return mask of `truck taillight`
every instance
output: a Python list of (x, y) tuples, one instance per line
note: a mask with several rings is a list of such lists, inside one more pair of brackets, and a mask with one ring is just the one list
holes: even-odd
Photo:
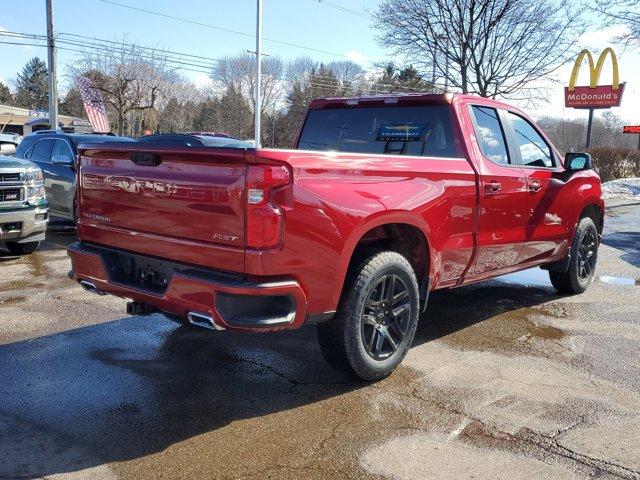
[(247, 166), (246, 181), (246, 247), (254, 249), (268, 249), (277, 247), (281, 241), (283, 225), (283, 214), (280, 208), (274, 201), (272, 194), (279, 189), (290, 184), (291, 179), (289, 171), (284, 165), (250, 164)]

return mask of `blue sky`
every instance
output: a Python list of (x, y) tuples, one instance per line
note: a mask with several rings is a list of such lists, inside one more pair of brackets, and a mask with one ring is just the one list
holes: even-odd
[[(249, 37), (160, 17), (114, 5), (100, 0), (55, 0), (56, 31), (113, 40), (125, 36), (129, 42), (214, 58), (255, 49), (255, 40)], [(265, 53), (289, 59), (299, 56), (310, 56), (320, 62), (350, 58), (366, 67), (390, 57), (375, 41), (375, 33), (369, 18), (337, 9), (317, 0), (264, 0), (264, 37), (334, 53), (322, 53), (264, 41)], [(255, 32), (255, 0), (224, 1), (220, 0), (156, 0), (152, 1), (114, 0), (112, 1), (250, 34)], [(634, 122), (640, 123), (636, 107), (640, 102), (640, 55), (636, 52), (623, 52), (610, 42), (619, 29), (615, 27), (608, 29), (597, 29), (582, 38), (580, 43), (596, 52), (612, 45), (619, 53), (621, 79), (628, 82), (622, 107), (613, 111)], [(5, 8), (0, 19), (0, 29), (19, 32), (41, 34), (46, 33), (45, 0), (23, 0), (9, 8)], [(30, 57), (37, 56), (46, 59), (46, 48), (0, 44), (0, 81), (9, 83)], [(540, 104), (533, 114), (537, 116), (547, 114), (569, 117), (583, 116), (585, 112), (562, 108), (562, 85), (554, 85), (549, 103)], [(330, 0), (335, 4), (357, 12), (370, 11), (376, 9), (379, 0)], [(72, 62), (75, 54), (59, 50), (60, 91), (66, 90), (64, 76), (65, 66)], [(571, 67), (570, 63), (558, 71), (557, 77), (566, 85)], [(207, 75), (203, 73), (185, 72), (186, 76), (200, 84)], [(603, 81), (610, 80), (610, 68), (604, 67)]]
[[(247, 37), (151, 15), (95, 0), (55, 0), (56, 31), (110, 39), (120, 38), (126, 34), (128, 41), (196, 55), (217, 57), (255, 49), (255, 39)], [(376, 44), (369, 19), (333, 8), (314, 0), (264, 0), (263, 31), (265, 37), (336, 53), (364, 63), (384, 57), (384, 52)], [(217, 0), (155, 0), (151, 2), (127, 0), (117, 2), (251, 34), (255, 33), (255, 0), (236, 0), (232, 2)], [(44, 0), (24, 0), (11, 9), (3, 9), (0, 25), (4, 30), (42, 34), (46, 32)], [(0, 44), (0, 77), (7, 80), (12, 78), (29, 58), (36, 55), (46, 60), (45, 48), (6, 45)], [(263, 45), (265, 53), (290, 58), (307, 55), (321, 61), (341, 60), (346, 57), (301, 49), (265, 41)], [(338, 0), (341, 5), (357, 11), (375, 8), (378, 0)], [(73, 53), (59, 51), (59, 61), (62, 66), (73, 59)], [(191, 78), (198, 75), (186, 72)]]

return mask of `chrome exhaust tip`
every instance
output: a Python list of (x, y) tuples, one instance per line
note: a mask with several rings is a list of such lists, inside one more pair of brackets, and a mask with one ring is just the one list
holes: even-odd
[(107, 295), (107, 293), (99, 289), (91, 282), (87, 280), (79, 280), (79, 283), (84, 290), (87, 291), (103, 296), (103, 295)]
[(187, 315), (187, 319), (190, 324), (200, 327), (218, 331), (225, 330), (222, 326), (218, 325), (211, 316), (205, 314), (194, 312), (189, 312)]

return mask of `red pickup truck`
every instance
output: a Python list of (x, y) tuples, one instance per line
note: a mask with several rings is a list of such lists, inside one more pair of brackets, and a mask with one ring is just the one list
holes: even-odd
[(592, 281), (603, 224), (601, 186), (587, 153), (568, 153), (563, 159), (539, 127), (524, 112), (503, 103), (473, 96), (445, 94), (318, 99), (311, 104), (293, 150), (183, 146), (150, 142), (81, 146), (78, 161), (78, 242), (69, 247), (74, 275), (85, 289), (132, 299), (127, 308), (132, 315), (159, 311), (171, 318), (216, 330), (267, 331), (297, 328), (316, 323), (321, 350), (330, 364), (369, 381), (389, 375), (404, 357), (412, 341), (420, 312), (426, 308), (430, 291), (464, 285), (537, 265), (548, 270), (552, 284), (563, 293), (582, 293)]

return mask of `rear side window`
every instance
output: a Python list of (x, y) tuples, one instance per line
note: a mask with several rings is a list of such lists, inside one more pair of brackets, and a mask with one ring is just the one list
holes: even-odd
[(496, 110), (492, 108), (479, 106), (472, 106), (472, 110), (475, 120), (475, 126), (476, 134), (482, 153), (491, 161), (498, 164), (509, 164), (510, 162), (506, 145), (505, 136)]
[(33, 147), (28, 151), (26, 158), (27, 158), (33, 161), (49, 162), (51, 149), (53, 144), (53, 140), (49, 139), (43, 139), (37, 141)]
[(28, 137), (26, 137), (17, 147), (14, 155), (17, 157), (22, 158), (26, 158), (25, 155), (26, 153), (33, 144), (35, 140), (35, 139)]
[(383, 107), (336, 108), (310, 110), (303, 128), (298, 145), (298, 149), (363, 153), (443, 157), (458, 157), (458, 152), (455, 143), (450, 108), (446, 106), (389, 106)]
[(549, 146), (533, 126), (525, 119), (510, 112), (508, 114), (514, 131), (516, 144), (519, 150), (523, 165), (534, 167), (543, 167), (550, 168), (556, 166)]
[(54, 144), (53, 149), (51, 153), (51, 157), (57, 156), (65, 158), (68, 163), (73, 163), (74, 159), (73, 153), (69, 145), (66, 141), (57, 139)]

